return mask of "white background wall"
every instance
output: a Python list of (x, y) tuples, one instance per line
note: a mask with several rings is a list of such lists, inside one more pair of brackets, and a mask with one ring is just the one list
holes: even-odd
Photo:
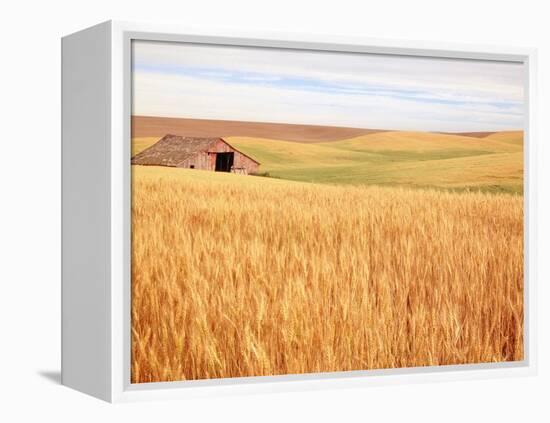
[[(369, 2), (365, 1), (229, 0), (171, 1), (163, 0), (27, 1), (2, 2), (0, 17), (0, 255), (0, 421), (6, 421), (162, 422), (175, 421), (383, 421), (460, 422), (464, 421), (535, 422), (550, 421), (550, 345), (548, 325), (549, 225), (543, 218), (550, 215), (548, 194), (549, 160), (550, 47), (549, 12), (544, 1), (414, 0)], [(207, 27), (225, 27), (447, 41), (539, 47), (539, 227), (539, 376), (531, 378), (447, 383), (333, 391), (247, 396), (181, 402), (151, 403), (112, 406), (59, 386), (60, 337), (60, 36), (112, 18), (126, 20), (179, 23)]]

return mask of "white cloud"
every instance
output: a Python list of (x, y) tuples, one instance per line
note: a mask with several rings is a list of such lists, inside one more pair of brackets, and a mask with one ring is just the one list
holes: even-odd
[(523, 66), (519, 64), (458, 60), (303, 51), (291, 50), (210, 46), (168, 43), (134, 42), (134, 114), (162, 116), (298, 123), (396, 129), (456, 131), (491, 130), (521, 128), (523, 124)]

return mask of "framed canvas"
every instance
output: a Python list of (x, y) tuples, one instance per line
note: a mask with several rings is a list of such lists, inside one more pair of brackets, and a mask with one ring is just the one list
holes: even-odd
[(380, 384), (529, 375), (536, 371), (534, 230), (536, 224), (535, 119), (535, 51), (526, 49), (286, 34), (225, 32), (146, 24), (107, 22), (62, 38), (62, 384), (111, 402), (218, 394), (363, 386)]

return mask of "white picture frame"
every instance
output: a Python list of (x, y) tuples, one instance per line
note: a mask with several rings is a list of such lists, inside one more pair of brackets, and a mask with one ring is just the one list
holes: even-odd
[[(340, 388), (406, 383), (418, 383), (532, 375), (536, 374), (536, 227), (537, 223), (536, 186), (536, 51), (531, 49), (314, 35), (211, 30), (173, 26), (109, 21), (62, 38), (62, 384), (110, 402), (193, 397), (223, 394), (257, 393)], [(130, 45), (134, 39), (164, 41), (368, 53), (524, 62), (527, 69), (525, 83), (524, 227), (525, 245), (525, 359), (519, 362), (362, 371), (138, 384), (130, 384), (130, 148), (131, 78)]]

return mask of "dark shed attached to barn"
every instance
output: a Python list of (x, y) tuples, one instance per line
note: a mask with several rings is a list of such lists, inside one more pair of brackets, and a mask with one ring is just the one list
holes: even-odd
[(257, 172), (260, 163), (236, 149), (221, 138), (210, 138), (186, 137), (168, 134), (153, 145), (132, 157), (131, 164), (138, 165), (163, 166), (198, 169), (247, 174)]

